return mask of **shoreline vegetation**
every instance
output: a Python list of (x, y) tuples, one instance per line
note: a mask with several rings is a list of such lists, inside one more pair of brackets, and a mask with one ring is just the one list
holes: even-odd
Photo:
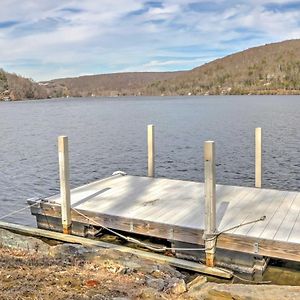
[(41, 82), (35, 82), (31, 79), (26, 78), (0, 70), (0, 101), (11, 101), (29, 99), (37, 99), (71, 97), (98, 97), (103, 96), (107, 97), (128, 96), (176, 96), (209, 95), (300, 95), (300, 39), (285, 41), (248, 49), (211, 62), (187, 71), (169, 72), (137, 72), (82, 76), (74, 78), (64, 78)]

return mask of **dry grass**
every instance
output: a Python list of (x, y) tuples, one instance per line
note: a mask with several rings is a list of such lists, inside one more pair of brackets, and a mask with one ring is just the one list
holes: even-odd
[(76, 259), (66, 260), (38, 257), (19, 251), (15, 251), (0, 249), (0, 299), (6, 300), (29, 299), (53, 299), (57, 300), (64, 299), (110, 299), (114, 297), (124, 297), (137, 298), (139, 291), (144, 285), (143, 274), (133, 274), (129, 275), (123, 274), (113, 273), (106, 269), (101, 269), (96, 265)]

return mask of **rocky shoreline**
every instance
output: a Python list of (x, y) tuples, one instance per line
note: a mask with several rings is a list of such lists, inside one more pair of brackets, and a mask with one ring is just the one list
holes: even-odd
[(258, 299), (300, 299), (300, 287), (286, 286), (229, 284), (220, 284), (212, 282), (207, 282), (207, 278), (198, 274), (191, 275), (177, 270), (167, 265), (159, 264), (149, 260), (139, 258), (133, 254), (123, 253), (115, 250), (84, 247), (80, 245), (60, 243), (60, 242), (51, 243), (36, 238), (20, 235), (0, 228), (0, 299), (80, 299), (113, 299), (117, 300), (134, 299)]

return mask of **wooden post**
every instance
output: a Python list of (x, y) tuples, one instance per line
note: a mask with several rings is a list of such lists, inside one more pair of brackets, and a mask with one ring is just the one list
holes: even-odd
[(60, 185), (61, 203), (62, 225), (63, 229), (63, 233), (67, 234), (71, 234), (71, 210), (70, 195), (69, 172), (69, 161), (68, 140), (68, 136), (58, 136), (58, 147), (59, 163)]
[(154, 125), (148, 125), (147, 129), (147, 133), (148, 151), (148, 177), (154, 177), (155, 175), (155, 151), (154, 132)]
[(204, 144), (204, 162), (205, 182), (204, 186), (205, 198), (205, 227), (204, 232), (206, 259), (206, 265), (211, 267), (214, 266), (215, 251), (215, 247), (216, 219), (216, 190), (215, 167), (215, 145), (214, 141), (206, 141)]
[(260, 188), (262, 187), (262, 129), (260, 128), (256, 128), (255, 131), (255, 187)]

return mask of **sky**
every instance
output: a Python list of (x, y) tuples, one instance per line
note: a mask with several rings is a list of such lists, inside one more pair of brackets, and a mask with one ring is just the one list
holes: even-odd
[(196, 1), (192, 0), (165, 0), (159, 1), (127, 0), (0, 0), (0, 68), (10, 72), (14, 72), (38, 81), (56, 78), (95, 74), (138, 71), (170, 71), (191, 69), (210, 61), (251, 47), (289, 39), (300, 38), (300, 1), (260, 0), (239, 1), (235, 0)]

